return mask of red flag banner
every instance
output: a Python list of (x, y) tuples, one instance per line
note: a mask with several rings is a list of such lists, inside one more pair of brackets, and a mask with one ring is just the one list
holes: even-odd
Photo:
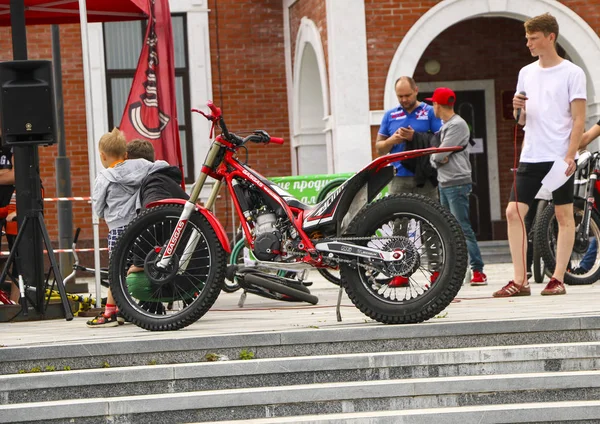
[(127, 102), (119, 128), (124, 132), (128, 140), (140, 138), (150, 141), (154, 145), (156, 159), (162, 159), (183, 170), (176, 106), (174, 60), (172, 26), (168, 0), (148, 0), (148, 26), (146, 31), (144, 44)]

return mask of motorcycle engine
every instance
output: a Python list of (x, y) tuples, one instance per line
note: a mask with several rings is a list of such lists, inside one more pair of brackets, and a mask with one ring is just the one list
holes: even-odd
[(256, 233), (255, 243), (253, 252), (255, 257), (259, 260), (267, 261), (272, 259), (279, 255), (281, 246), (282, 234), (276, 226), (277, 219), (274, 213), (265, 210), (263, 213), (258, 215), (256, 218), (255, 235)]

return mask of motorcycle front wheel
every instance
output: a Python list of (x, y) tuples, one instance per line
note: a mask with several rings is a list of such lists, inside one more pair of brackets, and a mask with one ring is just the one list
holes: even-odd
[(352, 221), (344, 234), (345, 238), (356, 238), (354, 243), (385, 251), (404, 252), (403, 260), (385, 263), (379, 258), (361, 258), (340, 264), (341, 282), (348, 296), (357, 308), (366, 315), (379, 322), (393, 324), (422, 322), (434, 317), (448, 306), (461, 288), (466, 271), (468, 255), (463, 233), (457, 221), (448, 210), (432, 199), (417, 194), (402, 194), (389, 196), (365, 206)]
[(226, 254), (214, 230), (201, 213), (193, 213), (186, 225), (169, 266), (165, 270), (156, 266), (158, 254), (168, 242), (176, 227), (184, 206), (176, 205), (162, 205), (144, 211), (128, 226), (120, 238), (111, 254), (109, 271), (111, 291), (121, 313), (127, 320), (144, 329), (154, 331), (178, 330), (195, 322), (207, 312), (217, 299), (223, 284), (226, 261)]

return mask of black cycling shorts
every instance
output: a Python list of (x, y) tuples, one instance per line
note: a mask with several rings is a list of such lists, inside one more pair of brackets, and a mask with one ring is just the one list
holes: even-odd
[[(553, 166), (553, 162), (549, 162), (529, 163), (523, 162), (519, 164), (516, 177), (516, 182), (517, 196), (515, 196), (515, 186), (512, 187), (509, 201), (517, 201), (520, 203), (525, 203), (530, 206), (534, 202), (535, 197), (542, 185), (542, 180)], [(574, 193), (574, 186), (575, 172), (567, 181), (567, 182), (553, 192), (552, 191), (553, 200), (556, 205), (570, 204), (573, 203)]]

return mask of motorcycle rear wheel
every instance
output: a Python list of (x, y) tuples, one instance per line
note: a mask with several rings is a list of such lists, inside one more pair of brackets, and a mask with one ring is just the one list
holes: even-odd
[(544, 260), (540, 251), (540, 246), (536, 243), (535, 234), (536, 222), (540, 219), (543, 213), (549, 202), (544, 200), (539, 200), (536, 206), (536, 213), (534, 221), (534, 225), (533, 232), (534, 230), (533, 250), (532, 254), (533, 258), (532, 268), (533, 272), (533, 276), (536, 283), (543, 283), (546, 272), (546, 268)]
[[(597, 249), (592, 267), (582, 272), (574, 272), (572, 271), (578, 269), (593, 239), (600, 240), (600, 216), (594, 207), (591, 212), (590, 221), (589, 232), (586, 244), (576, 240), (571, 255), (568, 268), (564, 275), (564, 283), (568, 285), (588, 285), (597, 282), (600, 278), (600, 255)], [(558, 235), (558, 223), (556, 217), (554, 204), (550, 204), (544, 210), (539, 220), (536, 224), (536, 234), (535, 239), (547, 269), (553, 274), (556, 264), (556, 254)], [(582, 223), (584, 212), (586, 205), (584, 200), (580, 198), (575, 198), (573, 206), (576, 231)]]
[[(372, 240), (356, 240), (358, 244), (385, 250), (404, 250), (406, 259), (393, 265), (390, 272), (369, 271), (363, 267), (342, 262), (340, 266), (342, 284), (348, 296), (357, 308), (367, 316), (377, 321), (390, 324), (417, 323), (433, 318), (448, 306), (461, 288), (466, 270), (468, 254), (463, 233), (457, 221), (448, 210), (432, 199), (416, 194), (390, 195), (368, 205), (353, 219), (343, 237), (370, 237)], [(408, 232), (409, 226), (417, 229), (412, 236), (394, 242), (385, 237)], [(408, 278), (408, 284), (404, 286), (391, 284), (398, 275)], [(356, 262), (367, 266), (376, 264), (375, 259), (358, 258)]]
[[(225, 252), (213, 229), (204, 216), (193, 212), (182, 234), (173, 258), (173, 268), (168, 272), (163, 272), (154, 265), (156, 255), (169, 240), (183, 210), (183, 205), (161, 205), (142, 212), (127, 228), (118, 241), (111, 255), (109, 273), (111, 290), (120, 311), (125, 318), (141, 328), (152, 331), (164, 331), (181, 329), (195, 322), (207, 312), (217, 299), (222, 287), (225, 273), (226, 257)], [(185, 271), (179, 270), (179, 261), (188, 241), (194, 233), (199, 237)], [(132, 265), (143, 267), (145, 271), (126, 274)], [(163, 307), (146, 308), (147, 304), (163, 304)]]

